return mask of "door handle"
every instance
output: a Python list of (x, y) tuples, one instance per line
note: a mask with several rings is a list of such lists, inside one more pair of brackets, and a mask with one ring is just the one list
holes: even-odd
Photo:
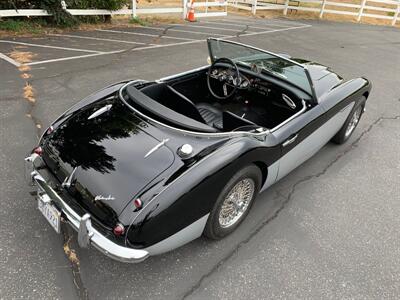
[(282, 145), (283, 147), (287, 146), (291, 144), (297, 139), (298, 135), (299, 134), (295, 134), (295, 135), (288, 138)]

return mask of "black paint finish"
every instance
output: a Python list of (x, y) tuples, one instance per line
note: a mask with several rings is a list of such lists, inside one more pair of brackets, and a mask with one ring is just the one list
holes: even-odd
[[(237, 171), (247, 165), (254, 163), (261, 168), (265, 176), (269, 166), (307, 137), (348, 104), (354, 101), (359, 105), (361, 97), (370, 93), (371, 85), (366, 79), (360, 78), (345, 82), (337, 75), (325, 68), (317, 66), (310, 73), (315, 80), (314, 87), (318, 97), (318, 103), (309, 103), (306, 111), (271, 134), (218, 136), (210, 134), (201, 136), (175, 130), (156, 123), (134, 112), (119, 97), (119, 92), (125, 83), (119, 83), (106, 88), (81, 101), (65, 113), (53, 123), (54, 131), (43, 136), (40, 143), (44, 149), (43, 158), (49, 171), (56, 177), (55, 184), (74, 201), (81, 211), (88, 211), (111, 235), (111, 228), (119, 221), (127, 227), (127, 235), (118, 242), (136, 248), (145, 248), (165, 239), (209, 213), (224, 185)], [(192, 144), (194, 151), (189, 159), (184, 160), (176, 154), (179, 147), (186, 143)], [(268, 80), (298, 96), (302, 93), (274, 79), (264, 76), (262, 80)], [(60, 188), (61, 184), (76, 166), (77, 167), (71, 188)], [(89, 115), (108, 104), (112, 105), (111, 109), (98, 117), (88, 120)], [(290, 147), (282, 148), (282, 143), (293, 134), (299, 134), (298, 139)], [(168, 80), (171, 85), (178, 83), (181, 78), (198, 77), (199, 70), (191, 74)], [(145, 158), (146, 154), (161, 141), (168, 139), (168, 141), (156, 151)], [(143, 209), (135, 209), (132, 201), (138, 197), (143, 201)], [(145, 86), (147, 82), (132, 82), (138, 90)], [(98, 195), (113, 198), (109, 200), (95, 200)]]

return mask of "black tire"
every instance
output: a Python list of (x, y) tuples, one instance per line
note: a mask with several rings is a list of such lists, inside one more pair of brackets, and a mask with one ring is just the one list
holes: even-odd
[[(254, 201), (258, 194), (261, 187), (262, 181), (262, 174), (260, 170), (256, 165), (250, 165), (245, 167), (236, 173), (229, 181), (225, 186), (221, 192), (212, 210), (211, 211), (204, 230), (204, 235), (211, 239), (217, 240), (222, 238), (234, 231), (245, 218), (249, 212)], [(241, 214), (239, 218), (231, 225), (227, 227), (223, 227), (220, 223), (220, 214), (222, 206), (227, 197), (234, 187), (241, 182), (254, 182), (254, 188), (253, 193), (245, 209)]]
[[(363, 113), (366, 99), (363, 95), (363, 97), (359, 105), (355, 106), (350, 113), (344, 124), (337, 134), (333, 137), (331, 141), (337, 144), (342, 144), (346, 142), (350, 137), (354, 131), (358, 124), (360, 120)], [(350, 123), (354, 121), (355, 114), (359, 114), (358, 118), (355, 124), (353, 128), (350, 124)], [(352, 128), (349, 133), (348, 131), (348, 127), (352, 127)]]

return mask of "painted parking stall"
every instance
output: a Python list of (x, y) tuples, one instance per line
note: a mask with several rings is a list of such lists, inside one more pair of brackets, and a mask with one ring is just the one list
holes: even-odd
[(228, 39), (245, 36), (263, 35), (276, 32), (303, 29), (311, 26), (303, 23), (281, 20), (271, 20), (243, 18), (238, 16), (220, 18), (211, 18), (192, 23), (154, 25), (150, 26), (101, 29), (90, 31), (82, 31), (54, 34), (49, 34), (45, 37), (37, 38), (0, 39), (0, 58), (17, 67), (22, 63), (10, 57), (9, 53), (17, 47), (27, 49), (34, 54), (32, 61), (23, 64), (27, 65), (39, 65), (76, 60), (87, 59), (94, 57), (117, 54), (132, 51), (143, 51), (155, 48), (174, 47), (183, 47), (189, 44), (202, 43), (209, 37)]

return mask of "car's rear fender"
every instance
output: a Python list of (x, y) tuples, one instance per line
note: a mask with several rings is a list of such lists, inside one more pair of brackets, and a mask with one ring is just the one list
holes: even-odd
[[(268, 165), (277, 160), (279, 156), (279, 147), (264, 147), (266, 142), (249, 137), (233, 139), (214, 152), (205, 157), (187, 170), (168, 185), (143, 208), (140, 214), (136, 216), (128, 230), (127, 237), (127, 243), (134, 247), (145, 248), (164, 240), (197, 221), (209, 213), (224, 186), (236, 172), (245, 166), (263, 158), (263, 164)], [(199, 236), (192, 236), (187, 242)]]

